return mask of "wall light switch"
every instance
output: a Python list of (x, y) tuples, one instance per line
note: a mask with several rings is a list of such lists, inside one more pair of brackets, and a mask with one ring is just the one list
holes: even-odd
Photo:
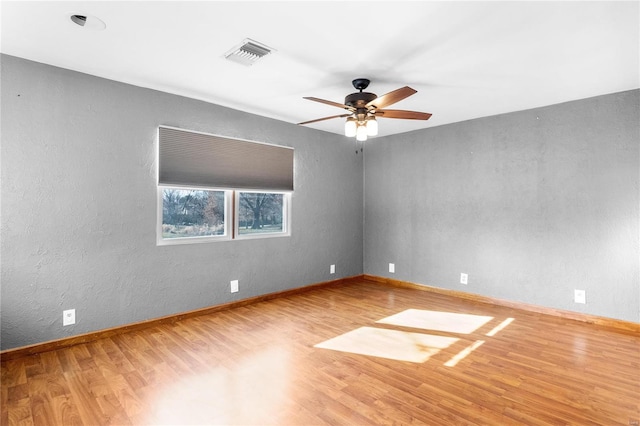
[(330, 274), (334, 274), (335, 272), (335, 264), (331, 264), (330, 267)]
[(395, 273), (395, 264), (393, 263), (389, 263), (389, 272), (391, 273)]
[(575, 289), (574, 292), (574, 302), (576, 303), (585, 304), (586, 302), (586, 291), (584, 290)]
[(237, 280), (232, 280), (230, 283), (230, 289), (231, 293), (235, 293), (239, 291), (239, 281)]

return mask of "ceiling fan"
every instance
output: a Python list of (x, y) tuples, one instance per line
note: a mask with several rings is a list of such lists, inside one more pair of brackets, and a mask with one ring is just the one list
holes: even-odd
[(418, 92), (407, 86), (395, 90), (379, 97), (373, 93), (363, 91), (370, 85), (370, 79), (359, 78), (352, 81), (354, 87), (358, 92), (347, 95), (343, 104), (314, 97), (303, 97), (306, 99), (341, 108), (350, 112), (344, 114), (331, 116), (298, 123), (299, 125), (303, 125), (335, 118), (347, 118), (345, 124), (345, 137), (355, 137), (359, 141), (365, 141), (367, 137), (377, 135), (378, 131), (377, 117), (400, 119), (427, 120), (433, 115), (429, 113), (401, 110), (383, 109)]

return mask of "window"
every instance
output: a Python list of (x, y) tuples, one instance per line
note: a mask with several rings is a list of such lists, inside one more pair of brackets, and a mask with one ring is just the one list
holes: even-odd
[(289, 236), (289, 219), (290, 193), (257, 192), (210, 189), (171, 187), (159, 187), (158, 196), (158, 245), (184, 244), (241, 239)]
[(158, 244), (176, 244), (188, 242), (202, 242), (229, 239), (228, 209), (231, 192), (222, 190), (193, 189), (165, 187), (159, 187), (159, 217)]
[(290, 208), (294, 171), (293, 167), (294, 153), (293, 148), (225, 137), (163, 126), (158, 127), (158, 198), (157, 241), (159, 245), (217, 241), (245, 238), (259, 238), (290, 235)]
[(236, 216), (235, 224), (236, 222), (235, 235), (239, 238), (284, 235), (289, 235), (288, 228), (288, 209), (289, 199), (288, 194), (282, 193), (248, 192), (238, 191), (236, 194), (236, 204), (235, 208)]

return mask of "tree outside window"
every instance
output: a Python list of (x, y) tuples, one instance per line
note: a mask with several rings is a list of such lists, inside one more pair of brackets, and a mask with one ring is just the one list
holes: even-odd
[(238, 221), (238, 233), (242, 235), (262, 233), (279, 233), (284, 231), (283, 227), (284, 195), (276, 193), (263, 193), (239, 192)]
[(225, 203), (224, 191), (193, 190), (164, 188), (162, 192), (163, 201), (162, 206), (162, 238), (171, 238), (200, 237), (206, 236), (225, 235), (224, 203)]

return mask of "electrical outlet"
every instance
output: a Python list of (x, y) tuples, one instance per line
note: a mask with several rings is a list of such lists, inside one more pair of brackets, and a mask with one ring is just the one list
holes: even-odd
[(335, 264), (331, 264), (330, 267), (330, 274), (335, 274)]
[(235, 293), (239, 291), (239, 281), (237, 280), (232, 280), (230, 283), (230, 289), (231, 293)]
[(75, 309), (70, 309), (68, 310), (64, 310), (63, 313), (63, 326), (66, 326), (75, 324)]
[(468, 274), (464, 273), (461, 273), (460, 276), (460, 283), (466, 285), (468, 284)]
[(395, 264), (393, 263), (389, 263), (389, 272), (391, 273), (395, 273)]
[(584, 304), (586, 303), (586, 292), (585, 290), (575, 289), (574, 292), (574, 301), (575, 303)]

